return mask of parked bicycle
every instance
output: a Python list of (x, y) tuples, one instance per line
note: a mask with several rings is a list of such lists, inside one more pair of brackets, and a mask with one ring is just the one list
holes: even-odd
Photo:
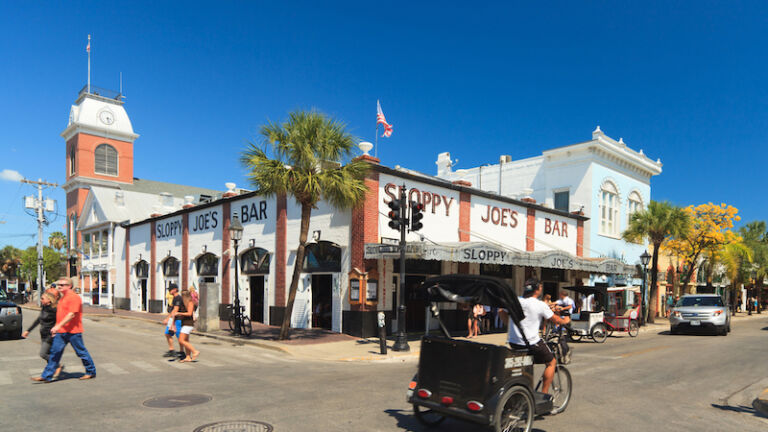
[(232, 305), (228, 305), (226, 309), (230, 310), (229, 328), (234, 334), (239, 335), (250, 336), (252, 332), (251, 320), (245, 313), (245, 307), (243, 306), (236, 307)]

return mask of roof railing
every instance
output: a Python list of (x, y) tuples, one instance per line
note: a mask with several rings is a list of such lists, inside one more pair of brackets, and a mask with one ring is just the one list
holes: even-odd
[(118, 101), (122, 101), (123, 96), (120, 92), (91, 85), (90, 88), (90, 93), (88, 90), (88, 85), (86, 85), (79, 91), (78, 95), (89, 94), (107, 99), (110, 99)]

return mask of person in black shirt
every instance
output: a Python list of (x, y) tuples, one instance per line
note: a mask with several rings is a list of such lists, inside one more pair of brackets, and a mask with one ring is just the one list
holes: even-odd
[[(172, 318), (172, 313), (174, 308), (182, 304), (181, 296), (178, 293), (178, 287), (175, 285), (171, 285), (168, 290), (170, 296), (172, 300), (167, 304), (167, 311), (169, 314), (163, 322), (165, 325), (165, 335), (169, 348), (164, 357), (174, 357), (178, 354), (174, 351), (173, 339), (174, 334), (179, 340), (182, 325), (180, 319)], [(184, 359), (185, 355), (181, 344), (179, 344), (178, 356)]]
[[(27, 338), (32, 330), (40, 324), (41, 346), (39, 354), (44, 361), (48, 362), (53, 339), (51, 333), (51, 329), (55, 326), (56, 322), (57, 295), (53, 294), (49, 290), (42, 294), (41, 301), (42, 307), (38, 316), (28, 329), (22, 335), (23, 338)], [(64, 364), (59, 364), (54, 373), (54, 378), (58, 377), (64, 368)], [(54, 293), (57, 290), (53, 289)]]

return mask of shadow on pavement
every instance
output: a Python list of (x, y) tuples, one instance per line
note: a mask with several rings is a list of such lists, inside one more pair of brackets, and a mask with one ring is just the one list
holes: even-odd
[(740, 413), (750, 414), (759, 417), (764, 418), (768, 418), (767, 416), (758, 411), (753, 407), (746, 406), (742, 405), (738, 406), (731, 406), (727, 405), (711, 404), (712, 407), (725, 411)]
[[(422, 432), (436, 430), (443, 432), (488, 432), (488, 427), (449, 418), (446, 418), (444, 422), (440, 423), (439, 428), (429, 428), (421, 424), (415, 417), (411, 410), (388, 409), (383, 411), (397, 420), (397, 425), (398, 429), (410, 432)], [(534, 420), (534, 427), (530, 430), (533, 432), (545, 432), (547, 431), (535, 427), (538, 420)]]

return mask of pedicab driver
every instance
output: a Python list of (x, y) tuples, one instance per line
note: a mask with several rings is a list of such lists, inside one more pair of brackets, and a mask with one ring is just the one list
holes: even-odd
[(523, 297), (519, 299), (525, 318), (519, 323), (531, 348), (528, 348), (516, 325), (510, 320), (509, 324), (508, 339), (511, 348), (517, 350), (528, 349), (533, 356), (535, 363), (546, 365), (543, 375), (542, 392), (547, 394), (554, 377), (556, 359), (546, 344), (539, 336), (539, 329), (543, 320), (548, 320), (559, 325), (564, 325), (570, 322), (570, 317), (561, 317), (553, 313), (549, 306), (538, 298), (542, 293), (543, 286), (537, 279), (530, 279), (525, 282)]

